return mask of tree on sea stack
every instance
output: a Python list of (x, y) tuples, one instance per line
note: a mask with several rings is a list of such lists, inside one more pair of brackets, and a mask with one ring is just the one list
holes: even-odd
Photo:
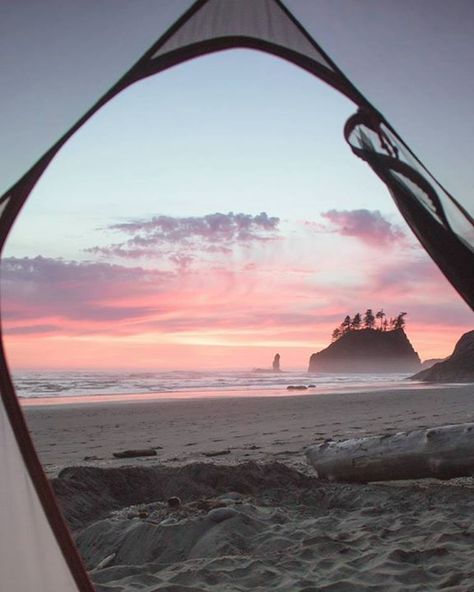
[[(332, 340), (336, 341), (351, 332), (363, 330), (376, 330), (380, 332), (396, 331), (404, 328), (406, 324), (406, 320), (407, 312), (400, 312), (396, 317), (392, 317), (388, 320), (385, 312), (381, 309), (374, 314), (372, 309), (367, 309), (362, 320), (361, 314), (357, 312), (352, 319), (348, 314), (339, 326), (332, 331)], [(376, 324), (377, 319), (379, 323), (377, 327)]]
[(359, 312), (357, 312), (354, 316), (351, 323), (351, 329), (356, 330), (360, 329), (362, 321), (361, 316)]
[(404, 328), (406, 322), (404, 317), (408, 314), (406, 312), (402, 312), (395, 318), (394, 323), (394, 328), (395, 330)]
[(341, 325), (342, 333), (342, 334), (346, 334), (347, 332), (351, 330), (351, 323), (352, 325), (351, 319), (349, 315), (347, 315), (344, 319)]
[(379, 330), (384, 330), (384, 317), (386, 316), (383, 310), (383, 309), (376, 313), (375, 317), (380, 321)]
[(364, 327), (366, 328), (373, 329), (375, 324), (375, 317), (373, 313), (372, 309), (367, 309), (366, 314), (365, 312), (363, 323), (364, 321)]

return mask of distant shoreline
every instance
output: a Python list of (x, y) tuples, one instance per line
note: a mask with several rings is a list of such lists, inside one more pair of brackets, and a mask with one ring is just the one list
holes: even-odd
[(285, 386), (253, 389), (248, 387), (228, 388), (216, 388), (204, 390), (185, 390), (129, 393), (130, 392), (103, 394), (85, 394), (45, 396), (19, 397), (19, 401), (22, 407), (37, 407), (66, 406), (106, 404), (118, 404), (156, 402), (164, 402), (206, 399), (228, 399), (269, 398), (286, 398), (350, 394), (380, 392), (431, 390), (446, 389), (461, 387), (469, 387), (469, 384), (442, 384), (434, 384), (421, 382), (410, 382), (364, 383), (348, 385), (330, 386), (324, 385), (304, 390), (295, 390), (289, 391)]

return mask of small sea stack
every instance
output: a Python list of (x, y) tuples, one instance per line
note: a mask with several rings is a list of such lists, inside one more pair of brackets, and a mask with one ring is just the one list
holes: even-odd
[(279, 353), (276, 353), (273, 360), (271, 368), (256, 368), (252, 371), (254, 372), (261, 373), (279, 373), (281, 372), (280, 363), (280, 357), (281, 357)]
[(273, 372), (279, 372), (281, 371), (280, 366), (280, 355), (278, 352), (276, 355), (275, 353), (274, 359), (272, 364), (272, 368)]

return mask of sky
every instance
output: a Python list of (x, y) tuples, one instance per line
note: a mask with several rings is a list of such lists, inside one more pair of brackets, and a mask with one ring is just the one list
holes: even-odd
[(407, 311), (407, 334), (422, 359), (447, 356), (462, 333), (472, 328), (472, 313), (418, 244), (398, 212), (383, 184), (351, 153), (342, 136), (343, 123), (354, 111), (354, 106), (334, 90), (281, 60), (246, 50), (235, 50), (195, 60), (132, 86), (101, 110), (66, 144), (40, 180), (13, 229), (2, 258), (2, 315), (7, 355), (13, 369), (123, 368), (148, 370), (269, 367), (274, 354), (280, 352), (282, 368), (306, 368), (310, 354), (329, 345), (332, 331), (347, 314), (383, 309), (389, 317)]

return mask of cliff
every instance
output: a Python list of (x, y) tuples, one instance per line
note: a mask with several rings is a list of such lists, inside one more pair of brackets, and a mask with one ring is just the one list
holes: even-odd
[(425, 370), (430, 368), (436, 364), (443, 361), (447, 358), (431, 358), (433, 359), (428, 359), (423, 361), (421, 366), (421, 370)]
[(372, 329), (364, 329), (348, 332), (320, 352), (312, 354), (310, 358), (308, 372), (356, 373), (372, 373), (411, 372), (419, 369), (421, 364), (419, 356), (414, 350), (403, 329), (399, 329), (385, 332)]
[(474, 382), (474, 331), (470, 331), (462, 336), (457, 343), (451, 356), (447, 359), (437, 363), (431, 367), (416, 374), (410, 378), (414, 380), (420, 380), (428, 382)]

